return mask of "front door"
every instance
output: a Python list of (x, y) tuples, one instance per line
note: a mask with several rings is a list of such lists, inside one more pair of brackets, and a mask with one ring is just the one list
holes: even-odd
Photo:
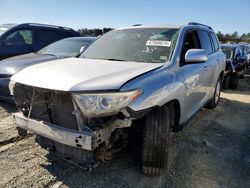
[(190, 49), (201, 49), (199, 36), (196, 30), (192, 30), (187, 32), (184, 39), (182, 51), (180, 60), (181, 62), (181, 72), (183, 73), (184, 79), (184, 83), (186, 91), (185, 97), (185, 107), (184, 112), (187, 119), (189, 119), (203, 104), (206, 99), (207, 91), (208, 67), (207, 62), (201, 63), (185, 63), (185, 56), (186, 52)]

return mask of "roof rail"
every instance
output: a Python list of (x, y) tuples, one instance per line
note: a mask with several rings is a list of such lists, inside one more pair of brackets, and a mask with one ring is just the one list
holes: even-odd
[(211, 30), (213, 30), (212, 27), (211, 27), (207, 25), (195, 22), (189, 22), (188, 25), (193, 25), (206, 27), (210, 29)]
[(135, 24), (132, 26), (141, 26), (143, 24)]
[(59, 26), (52, 25), (46, 24), (31, 23), (28, 23), (29, 26), (33, 26), (44, 27), (48, 27), (52, 28), (59, 29), (59, 28), (67, 30), (71, 30), (71, 28)]

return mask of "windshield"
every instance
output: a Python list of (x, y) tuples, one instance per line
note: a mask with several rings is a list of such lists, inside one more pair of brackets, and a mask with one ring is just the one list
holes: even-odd
[(178, 33), (178, 29), (170, 28), (135, 28), (131, 29), (127, 29), (115, 30), (109, 32), (101, 37), (88, 48), (88, 49), (80, 56), (84, 58), (95, 59), (118, 60), (123, 61), (130, 61), (152, 63), (162, 63), (170, 60), (173, 50), (175, 46), (175, 42), (177, 38)]
[(86, 39), (87, 40), (79, 39), (75, 39), (71, 38), (73, 39), (64, 39), (51, 44), (42, 49), (37, 53), (42, 54), (48, 54), (57, 56), (62, 57), (70, 57), (77, 56), (81, 51), (82, 46), (84, 49), (88, 47), (93, 41), (94, 40)]
[(233, 50), (231, 49), (227, 49), (226, 48), (222, 49), (222, 50), (226, 56), (227, 59), (231, 60), (233, 56)]

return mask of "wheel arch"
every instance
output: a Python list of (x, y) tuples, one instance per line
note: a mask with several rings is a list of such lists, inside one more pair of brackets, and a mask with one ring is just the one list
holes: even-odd
[(180, 126), (181, 111), (181, 107), (180, 102), (178, 99), (173, 99), (169, 101), (164, 104), (164, 106), (167, 105), (169, 105), (171, 109), (172, 107), (174, 110), (174, 123), (172, 127), (173, 131), (175, 131), (175, 132), (179, 130)]
[(219, 76), (223, 82), (224, 78), (224, 71), (221, 71), (219, 75)]

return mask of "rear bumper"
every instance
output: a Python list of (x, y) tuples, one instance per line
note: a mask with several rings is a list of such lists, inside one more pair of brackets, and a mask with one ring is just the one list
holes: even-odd
[(97, 137), (95, 132), (88, 131), (82, 132), (77, 131), (69, 129), (53, 124), (47, 122), (41, 121), (36, 120), (25, 117), (22, 113), (13, 113), (12, 116), (13, 116), (13, 120), (16, 126), (21, 128), (32, 132), (36, 134), (44, 137), (59, 143), (74, 147), (77, 148), (92, 151), (96, 148), (97, 144)]

